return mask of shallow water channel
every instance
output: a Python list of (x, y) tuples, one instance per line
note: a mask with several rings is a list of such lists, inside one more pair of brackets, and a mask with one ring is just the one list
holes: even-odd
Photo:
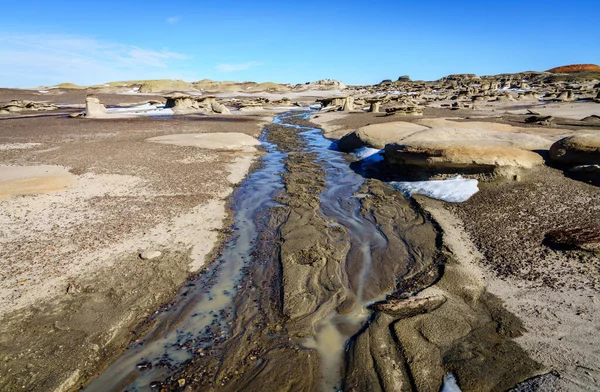
[[(271, 295), (265, 287), (256, 287), (256, 279), (248, 280), (247, 275), (264, 275), (264, 281), (270, 281), (270, 285), (282, 285), (278, 256), (265, 257), (275, 245), (278, 226), (268, 214), (280, 206), (277, 197), (285, 188), (282, 176), (286, 169), (285, 163), (286, 153), (282, 153), (265, 132), (260, 138), (266, 154), (261, 158), (261, 165), (245, 179), (233, 195), (234, 223), (231, 234), (217, 259), (202, 273), (185, 287), (173, 303), (156, 313), (151, 320), (152, 328), (148, 334), (129, 348), (96, 379), (86, 387), (86, 391), (139, 391), (162, 387), (164, 381), (170, 379), (170, 385), (175, 385), (184, 368), (204, 354), (221, 350), (221, 363), (237, 358), (232, 346), (253, 340), (252, 333), (268, 319), (282, 325), (286, 319), (275, 310), (272, 315), (259, 317), (251, 312), (264, 313), (268, 304), (261, 307), (260, 302), (279, 301), (282, 289), (275, 289)], [(343, 384), (345, 349), (348, 340), (362, 328), (371, 313), (365, 308), (369, 303), (384, 298), (387, 293), (382, 291), (383, 284), (377, 284), (383, 278), (394, 281), (395, 277), (383, 277), (371, 267), (388, 250), (388, 239), (373, 220), (361, 213), (361, 200), (365, 195), (358, 193), (365, 181), (361, 175), (350, 168), (351, 161), (348, 155), (330, 148), (331, 142), (323, 137), (321, 130), (297, 124), (294, 120), (305, 120), (312, 112), (287, 112), (276, 117), (274, 123), (287, 128), (303, 140), (306, 149), (317, 156), (316, 161), (325, 171), (326, 188), (320, 195), (320, 211), (333, 230), (337, 226), (343, 227), (349, 238), (349, 248), (343, 268), (347, 269), (347, 286), (344, 294), (353, 298), (352, 307), (341, 314), (334, 310), (314, 324), (313, 334), (294, 343), (294, 350), (317, 352), (320, 373), (313, 376), (315, 380), (320, 380), (322, 390), (330, 391), (342, 388)], [(285, 330), (269, 337), (264, 344), (280, 345), (293, 339), (285, 336)], [(225, 389), (245, 388), (253, 390), (260, 389), (255, 377), (248, 376), (248, 381)], [(258, 363), (256, 372), (265, 372), (269, 369), (263, 361)], [(409, 263), (399, 258), (398, 263)]]

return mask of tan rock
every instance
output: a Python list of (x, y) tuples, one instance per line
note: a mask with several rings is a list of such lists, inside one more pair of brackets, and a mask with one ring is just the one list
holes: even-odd
[(338, 143), (338, 148), (342, 151), (349, 152), (364, 146), (369, 146), (375, 148), (383, 149), (386, 144), (397, 142), (415, 133), (428, 129), (426, 126), (400, 121), (394, 122), (369, 125), (361, 128), (341, 138)]
[(557, 163), (568, 164), (581, 165), (600, 164), (600, 134), (584, 134), (580, 135), (570, 136), (559, 140), (552, 145), (550, 149), (550, 158)]
[(100, 102), (98, 98), (90, 96), (86, 97), (86, 118), (101, 118), (106, 117), (106, 107), (102, 104)]

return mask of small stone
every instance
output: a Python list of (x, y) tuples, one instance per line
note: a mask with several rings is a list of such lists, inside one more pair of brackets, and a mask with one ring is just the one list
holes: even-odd
[(184, 379), (179, 379), (178, 382), (179, 387), (184, 387), (186, 384), (186, 380)]
[(139, 257), (144, 260), (152, 260), (157, 258), (161, 256), (163, 254), (159, 251), (155, 250), (147, 250), (140, 253)]
[(75, 283), (69, 283), (68, 287), (67, 285), (66, 293), (69, 294), (76, 294), (80, 292), (81, 291), (81, 287)]

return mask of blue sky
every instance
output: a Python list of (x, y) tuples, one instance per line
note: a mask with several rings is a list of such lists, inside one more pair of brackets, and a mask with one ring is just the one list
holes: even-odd
[(542, 70), (570, 63), (600, 63), (599, 0), (548, 1), (326, 1), (259, 1), (114, 1), (49, 1), (18, 0), (0, 11), (0, 86), (31, 87), (68, 81), (80, 84), (92, 84), (118, 80), (176, 78), (192, 81), (207, 78), (217, 80), (244, 80), (298, 83), (327, 78), (342, 80), (348, 84), (370, 84), (408, 74), (414, 79), (434, 80), (451, 73), (474, 73), (482, 75), (529, 70)]

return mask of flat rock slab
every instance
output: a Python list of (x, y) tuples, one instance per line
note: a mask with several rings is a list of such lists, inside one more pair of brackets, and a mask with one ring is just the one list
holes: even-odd
[(68, 169), (60, 166), (41, 165), (37, 166), (0, 166), (0, 199), (18, 195), (34, 194), (56, 192), (67, 188), (76, 182), (76, 176), (69, 172)]
[(250, 152), (256, 151), (255, 147), (261, 143), (254, 137), (241, 133), (211, 133), (189, 134), (178, 134), (153, 137), (145, 141), (180, 146), (187, 146), (196, 147), (214, 150), (238, 150)]

